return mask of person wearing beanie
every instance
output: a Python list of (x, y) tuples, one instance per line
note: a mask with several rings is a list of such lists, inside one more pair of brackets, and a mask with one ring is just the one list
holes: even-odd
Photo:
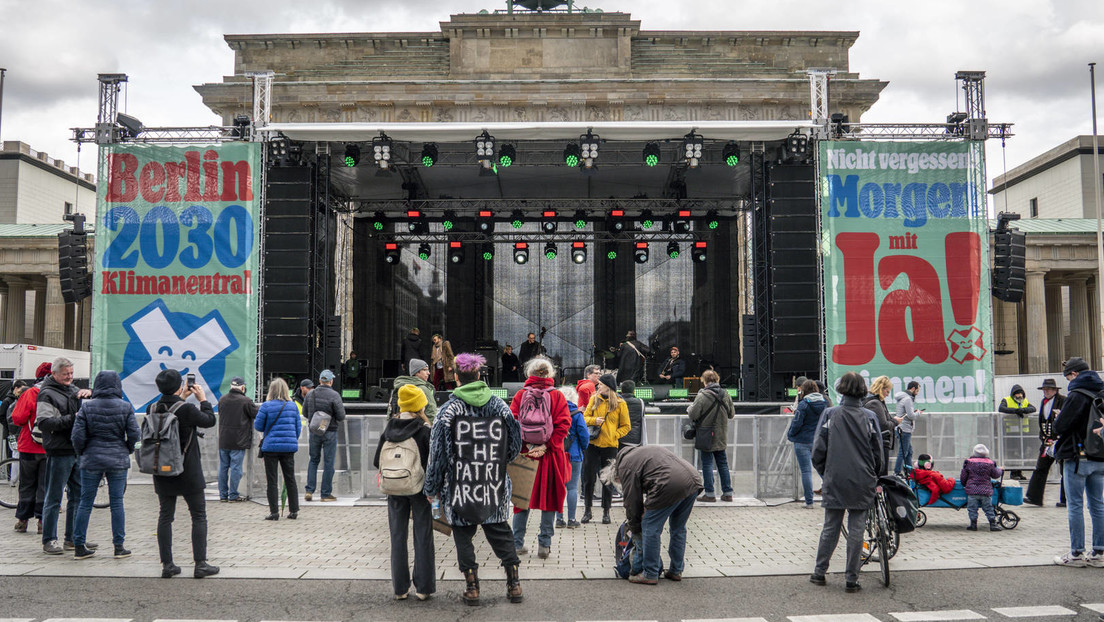
[(429, 425), (432, 425), (438, 409), (435, 399), (434, 387), (429, 381), (431, 369), (428, 363), (422, 359), (414, 358), (408, 362), (408, 375), (399, 376), (393, 381), (392, 392), (388, 405), (388, 415), (392, 417), (397, 416), (402, 410), (398, 404), (399, 390), (405, 386), (412, 386), (421, 390), (426, 398), (425, 415)]
[(11, 410), (11, 422), (20, 428), (17, 444), (19, 456), (19, 481), (18, 502), (16, 513), (15, 532), (26, 533), (29, 520), (33, 517), (38, 521), (38, 533), (42, 533), (42, 517), (45, 494), (46, 474), (46, 458), (44, 446), (32, 436), (37, 410), (37, 400), (43, 381), (51, 374), (51, 363), (45, 362), (38, 366), (35, 373), (36, 384), (22, 391)]
[[(406, 384), (395, 390), (399, 412), (395, 416), (388, 419), (375, 453), (374, 466), (383, 473), (388, 472), (392, 461), (401, 459), (404, 452), (400, 448), (410, 449), (411, 443), (416, 450), (421, 472), (391, 468), (401, 472), (400, 478), (413, 480), (407, 482), (416, 492), (408, 495), (388, 494), (388, 516), (391, 550), (391, 575), (395, 600), (405, 600), (413, 583), (417, 600), (427, 600), (435, 591), (436, 572), (432, 522), (433, 518), (430, 502), (422, 492), (429, 456), (431, 432), (425, 410), (429, 401), (422, 389), (414, 384)], [(408, 553), (408, 533), (412, 521), (414, 561), (412, 582)], [(424, 361), (414, 359), (409, 366), (413, 372), (415, 362), (422, 364), (422, 370), (429, 370)], [(384, 456), (385, 444), (389, 454)]]
[[(1088, 363), (1079, 356), (1065, 361), (1063, 373), (1068, 383), (1068, 391), (1062, 410), (1055, 423), (1054, 432), (1058, 438), (1054, 446), (1054, 459), (1063, 461), (1063, 470), (1067, 507), (1067, 518), (1070, 536), (1070, 547), (1068, 552), (1053, 559), (1056, 565), (1080, 567), (1087, 566), (1104, 567), (1104, 499), (1099, 492), (1104, 485), (1104, 461), (1083, 454), (1094, 399), (1104, 390), (1104, 383), (1097, 372), (1090, 369)], [(1086, 549), (1084, 516), (1087, 504), (1092, 523), (1091, 549)]]
[[(595, 479), (601, 469), (616, 458), (620, 440), (632, 430), (626, 402), (618, 396), (616, 378), (609, 373), (600, 375), (596, 394), (584, 412), (584, 419), (591, 433), (591, 440), (584, 457), (583, 474), (584, 513), (581, 521), (584, 525), (592, 520), (592, 508)], [(610, 511), (612, 503), (612, 487), (603, 484), (601, 501), (603, 512), (602, 524), (611, 524)]]
[(977, 531), (978, 506), (980, 506), (989, 522), (990, 531), (1001, 531), (992, 502), (993, 489), (992, 479), (999, 479), (1003, 472), (989, 456), (989, 449), (983, 444), (976, 444), (971, 457), (965, 460), (960, 475), (960, 481), (968, 497), (967, 505), (968, 515), (970, 522), (966, 530)]
[[(1021, 385), (1015, 384), (1012, 388), (1009, 395), (1001, 401), (998, 409), (1002, 414), (1015, 415), (1019, 418), (1004, 417), (1005, 433), (1005, 455), (1019, 455), (1024, 453), (1022, 443), (1030, 433), (1030, 419), (1026, 416), (1036, 412), (1036, 408), (1027, 401), (1025, 391)], [(1024, 479), (1021, 470), (1014, 468), (1009, 476), (1013, 479), (1020, 480)]]

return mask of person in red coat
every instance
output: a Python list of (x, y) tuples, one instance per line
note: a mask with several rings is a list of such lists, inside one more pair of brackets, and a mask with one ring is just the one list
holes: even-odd
[(46, 459), (44, 447), (32, 438), (31, 430), (34, 426), (37, 412), (36, 408), (40, 385), (51, 372), (51, 364), (45, 361), (36, 368), (36, 384), (22, 392), (12, 411), (12, 422), (21, 428), (17, 443), (19, 455), (19, 498), (16, 514), (15, 532), (23, 533), (27, 531), (28, 521), (33, 517), (38, 519), (38, 534), (43, 530), (41, 521), (44, 501), (46, 473), (45, 465)]
[(930, 455), (923, 454), (918, 457), (917, 467), (913, 472), (913, 477), (918, 485), (929, 490), (930, 498), (926, 505), (931, 505), (938, 501), (941, 494), (949, 493), (955, 487), (955, 480), (946, 478), (938, 471), (933, 470), (933, 462)]
[(527, 378), (523, 389), (515, 394), (511, 402), (511, 410), (515, 418), (519, 418), (522, 402), (528, 392), (534, 399), (549, 400), (549, 408), (552, 421), (552, 431), (549, 440), (543, 444), (523, 443), (521, 454), (539, 460), (528, 510), (515, 510), (513, 521), (514, 543), (519, 555), (529, 553), (524, 544), (529, 510), (541, 510), (540, 529), (538, 536), (538, 557), (545, 559), (549, 557), (556, 513), (562, 509), (566, 495), (566, 482), (570, 474), (570, 464), (564, 449), (564, 442), (571, 425), (571, 417), (565, 397), (554, 386), (555, 368), (547, 357), (539, 356), (528, 361), (525, 366)]

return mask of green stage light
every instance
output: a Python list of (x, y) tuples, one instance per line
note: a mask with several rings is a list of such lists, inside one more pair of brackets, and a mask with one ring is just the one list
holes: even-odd
[(354, 143), (351, 143), (346, 146), (343, 160), (346, 167), (354, 167), (358, 164), (360, 157), (360, 147)]
[(706, 225), (708, 229), (713, 230), (717, 229), (719, 226), (719, 219), (716, 210), (711, 210), (707, 215)]
[(493, 259), (493, 253), (489, 251), (484, 251), (482, 255), (482, 256), (485, 261), (489, 261)]
[(580, 230), (585, 228), (587, 224), (587, 220), (585, 211), (580, 210), (575, 213), (574, 220), (574, 225), (576, 229)]
[(442, 222), (442, 226), (443, 230), (447, 232), (452, 230), (454, 228), (456, 221), (456, 213), (451, 210), (444, 212), (444, 217)]
[(492, 261), (494, 257), (494, 244), (488, 242), (481, 245), (481, 255), (484, 261)]
[(432, 143), (426, 143), (423, 147), (421, 158), (422, 164), (426, 167), (431, 167), (437, 163), (439, 155), (439, 151), (437, 145)]
[(644, 210), (641, 214), (641, 218), (640, 222), (642, 228), (647, 230), (654, 228), (655, 222), (652, 212), (649, 210)]
[(657, 166), (660, 160), (660, 150), (659, 145), (655, 142), (650, 142), (643, 148), (643, 159), (646, 166), (651, 167)]
[(723, 149), (722, 156), (727, 166), (733, 167), (738, 165), (740, 158), (740, 150), (738, 145), (733, 141), (728, 143), (727, 143)]
[(667, 248), (667, 253), (670, 258), (675, 259), (679, 257), (680, 253), (680, 245), (676, 242), (673, 241), (668, 243)]
[(499, 151), (499, 158), (498, 163), (503, 167), (510, 167), (517, 159), (516, 148), (510, 144), (504, 144)]
[(424, 260), (428, 260), (431, 255), (431, 248), (428, 243), (423, 243), (419, 245), (418, 255), (420, 259)]
[(563, 154), (565, 164), (570, 167), (578, 167), (580, 160), (580, 149), (577, 143), (570, 143), (565, 146)]
[(558, 253), (557, 245), (553, 242), (548, 242), (545, 246), (544, 251), (544, 255), (546, 259), (552, 260), (556, 258)]
[(617, 252), (613, 250), (609, 250), (607, 254), (607, 259), (611, 260), (615, 260), (617, 257)]

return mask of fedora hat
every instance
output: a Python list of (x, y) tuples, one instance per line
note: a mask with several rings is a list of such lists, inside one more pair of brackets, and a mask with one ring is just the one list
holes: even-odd
[(1048, 389), (1053, 389), (1057, 390), (1058, 388), (1055, 380), (1051, 378), (1047, 378), (1042, 381), (1042, 386), (1038, 387), (1039, 390), (1050, 388)]

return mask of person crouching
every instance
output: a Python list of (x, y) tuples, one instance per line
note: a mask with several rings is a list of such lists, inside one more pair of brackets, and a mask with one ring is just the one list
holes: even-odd
[(989, 449), (983, 444), (976, 444), (971, 457), (965, 460), (960, 475), (960, 480), (968, 497), (967, 508), (970, 523), (966, 530), (976, 531), (979, 504), (988, 519), (990, 531), (1001, 531), (992, 503), (993, 486), (991, 480), (1000, 478), (1003, 472), (989, 457)]

